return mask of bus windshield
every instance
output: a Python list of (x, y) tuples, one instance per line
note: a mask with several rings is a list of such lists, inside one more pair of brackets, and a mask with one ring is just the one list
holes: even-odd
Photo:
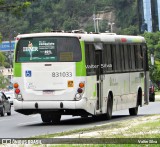
[(80, 44), (78, 38), (72, 37), (30, 37), (28, 38), (21, 38), (17, 44), (16, 53), (16, 62), (77, 62), (81, 61), (81, 51)]

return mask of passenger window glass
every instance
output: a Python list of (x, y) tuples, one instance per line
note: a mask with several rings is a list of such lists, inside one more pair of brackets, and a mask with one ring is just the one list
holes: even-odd
[(135, 49), (133, 45), (131, 45), (131, 53), (130, 51), (131, 55), (131, 69), (134, 70), (135, 70)]
[(105, 44), (104, 46), (103, 55), (103, 59), (104, 59), (103, 63), (104, 69), (103, 67), (104, 73), (111, 71), (112, 71), (112, 58), (111, 45), (110, 44)]
[(116, 63), (117, 67), (116, 70), (119, 71), (121, 70), (121, 64), (120, 53), (120, 49), (119, 45), (116, 45)]
[(129, 60), (130, 62), (129, 53), (129, 48), (127, 48), (127, 45), (124, 45), (124, 58), (125, 70), (129, 70)]
[(116, 58), (116, 46), (115, 45), (111, 45), (111, 50), (112, 54), (111, 52), (112, 56), (112, 69), (115, 71), (117, 69)]
[(95, 49), (94, 44), (86, 44), (85, 47), (86, 63), (87, 76), (88, 75), (95, 75), (96, 74), (96, 70), (95, 65), (96, 65), (95, 60)]

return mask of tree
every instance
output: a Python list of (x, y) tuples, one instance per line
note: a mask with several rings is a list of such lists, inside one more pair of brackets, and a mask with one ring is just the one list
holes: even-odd
[(138, 30), (138, 26), (137, 26), (133, 25), (135, 26), (129, 26), (128, 28), (122, 29), (121, 31), (117, 32), (122, 35), (137, 35), (139, 31)]
[(2, 41), (2, 34), (0, 32), (0, 44)]
[(9, 84), (9, 79), (4, 77), (1, 73), (0, 75), (0, 89), (2, 89), (6, 88)]
[(16, 15), (19, 15), (21, 11), (31, 5), (31, 2), (34, 0), (0, 0), (0, 11), (10, 12)]
[[(151, 32), (146, 32), (142, 35), (145, 37), (147, 43), (148, 51), (149, 62), (150, 78), (154, 83), (158, 84), (160, 81), (160, 75), (159, 77), (160, 73), (160, 40), (159, 35), (160, 37), (160, 32), (150, 33)], [(154, 56), (154, 65), (151, 65), (151, 54), (155, 55)]]
[(5, 62), (5, 58), (6, 59), (3, 53), (1, 51), (0, 53), (0, 66), (4, 66)]

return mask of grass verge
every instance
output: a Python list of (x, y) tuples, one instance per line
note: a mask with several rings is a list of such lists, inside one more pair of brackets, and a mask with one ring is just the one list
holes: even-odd
[[(56, 146), (63, 146), (61, 147), (70, 146), (117, 146), (117, 143), (119, 144), (118, 146), (132, 146), (133, 143), (135, 147), (136, 146), (147, 146), (145, 145), (150, 146), (148, 145), (157, 146), (160, 142), (160, 115), (156, 114), (157, 115), (152, 115), (140, 117), (133, 118), (129, 120), (126, 120), (118, 122), (114, 122), (108, 123), (104, 125), (91, 127), (86, 129), (80, 129), (72, 131), (65, 132), (52, 134), (48, 134), (39, 136), (36, 136), (36, 138), (46, 138), (59, 139), (55, 141), (60, 141)], [(56, 145), (49, 145), (49, 147), (55, 146)], [(63, 143), (61, 145), (59, 143)], [(77, 144), (82, 144), (80, 145)]]

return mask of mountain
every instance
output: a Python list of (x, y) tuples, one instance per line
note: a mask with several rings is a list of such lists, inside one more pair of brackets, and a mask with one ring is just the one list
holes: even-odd
[(2, 34), (4, 40), (12, 40), (15, 35), (19, 34), (37, 32), (42, 32), (54, 30), (63, 30), (68, 31), (78, 29), (83, 29), (88, 32), (94, 32), (94, 27), (93, 14), (95, 14), (96, 18), (102, 18), (99, 21), (99, 28), (100, 32), (108, 31), (112, 28), (107, 24), (110, 22), (114, 23), (113, 27), (113, 31), (120, 34), (134, 34), (138, 33), (138, 25), (137, 5), (136, 1), (130, 0), (34, 0), (29, 8), (28, 8), (22, 12), (21, 16), (15, 16), (7, 12), (1, 12), (0, 17), (0, 31)]

